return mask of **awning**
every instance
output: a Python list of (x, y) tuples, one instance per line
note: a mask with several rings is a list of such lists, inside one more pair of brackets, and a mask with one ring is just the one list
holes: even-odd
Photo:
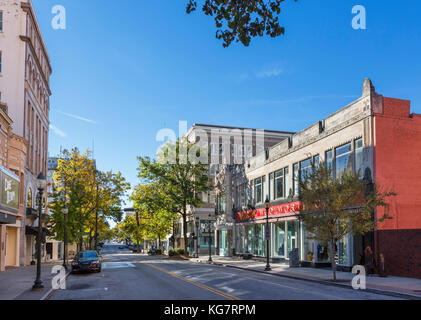
[(16, 224), (16, 216), (14, 215), (2, 213), (0, 213), (0, 224)]
[[(38, 235), (38, 227), (26, 226), (26, 235)], [(47, 229), (46, 228), (42, 228), (43, 232), (43, 237), (52, 235), (51, 234), (51, 232)]]

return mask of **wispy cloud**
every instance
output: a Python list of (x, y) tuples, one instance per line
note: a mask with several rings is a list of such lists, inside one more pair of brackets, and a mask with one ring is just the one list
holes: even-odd
[(62, 138), (68, 137), (67, 136), (67, 134), (53, 125), (54, 124), (50, 124), (50, 129), (54, 131), (53, 132)]
[(284, 71), (281, 67), (277, 66), (273, 66), (271, 67), (267, 67), (255, 73), (255, 76), (258, 78), (265, 78), (276, 77), (282, 74)]
[(98, 123), (95, 121), (81, 116), (68, 113), (58, 110), (57, 111), (57, 112), (68, 117), (82, 121), (89, 123), (96, 124)]

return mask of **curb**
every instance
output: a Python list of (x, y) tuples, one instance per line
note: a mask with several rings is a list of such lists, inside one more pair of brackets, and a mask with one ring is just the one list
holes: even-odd
[[(57, 289), (50, 288), (48, 292), (40, 299), (40, 301), (49, 300), (49, 299)], [(71, 272), (70, 270), (66, 275), (65, 277), (66, 281), (69, 276), (70, 276)]]
[[(350, 290), (355, 290), (351, 286), (338, 283), (335, 283), (322, 280), (313, 279), (305, 278), (289, 275), (274, 273), (267, 272), (254, 269), (246, 268), (227, 264), (221, 263), (212, 262), (213, 265), (248, 271), (275, 276), (297, 280), (304, 281), (326, 285), (344, 288)], [(363, 291), (371, 293), (394, 297), (401, 298), (409, 300), (421, 300), (421, 297), (413, 295), (384, 290), (375, 289), (371, 288), (367, 288)], [(197, 263), (204, 264), (209, 264), (209, 262), (198, 261)]]

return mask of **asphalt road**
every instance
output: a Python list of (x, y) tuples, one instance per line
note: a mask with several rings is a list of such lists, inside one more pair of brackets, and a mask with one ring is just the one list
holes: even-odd
[(190, 262), (169, 260), (165, 258), (133, 254), (128, 250), (119, 250), (117, 246), (108, 245), (104, 247), (103, 253), (104, 261), (101, 273), (79, 274), (71, 275), (67, 280), (65, 290), (56, 290), (49, 300), (226, 300), (348, 300), (392, 300), (392, 297), (375, 294), (297, 280), (283, 278), (270, 275), (212, 265), (197, 264)]

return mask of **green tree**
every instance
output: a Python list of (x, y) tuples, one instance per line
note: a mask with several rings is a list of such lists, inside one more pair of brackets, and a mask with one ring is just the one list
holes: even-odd
[(171, 231), (174, 223), (179, 217), (174, 209), (175, 207), (170, 196), (162, 189), (158, 183), (154, 182), (146, 185), (140, 185), (136, 186), (134, 191), (130, 198), (133, 201), (135, 210), (139, 215), (140, 223), (144, 227), (146, 236), (150, 241), (159, 240), (159, 246), (161, 249), (161, 240), (167, 236)]
[[(182, 218), (183, 228), (184, 249), (187, 253), (187, 219), (189, 207), (202, 207), (202, 202), (200, 196), (201, 192), (206, 192), (211, 189), (208, 174), (207, 162), (208, 158), (207, 149), (199, 149), (198, 146), (188, 142), (185, 138), (181, 138), (174, 143), (170, 142), (162, 148), (156, 160), (152, 160), (147, 157), (138, 157), (140, 164), (138, 168), (139, 176), (145, 184), (154, 183), (161, 189), (171, 204), (171, 212), (180, 214)], [(199, 161), (197, 157), (200, 157), (203, 161)]]
[[(367, 183), (371, 179), (366, 172), (366, 179), (360, 179), (360, 173), (345, 172), (340, 178), (334, 179), (331, 168), (323, 163), (317, 166), (313, 163), (311, 172), (300, 180), (300, 197), (303, 203), (304, 207), (301, 218), (308, 232), (314, 236), (312, 238), (322, 242), (328, 242), (331, 247), (331, 258), (333, 278), (336, 282), (335, 244), (342, 239), (348, 234), (359, 234), (363, 235), (368, 232), (376, 230), (378, 223), (390, 218), (387, 213), (388, 205), (385, 199), (396, 195), (393, 191), (381, 192), (376, 184), (371, 184), (371, 191)], [(376, 220), (374, 216), (374, 211), (379, 207), (385, 208), (385, 214)]]
[(136, 219), (134, 215), (128, 215), (125, 219), (119, 226), (120, 232), (120, 236), (124, 236), (121, 240), (131, 239), (132, 241), (136, 242), (137, 246), (137, 252), (139, 252), (139, 247), (141, 243), (142, 245), (145, 235), (145, 231), (143, 227), (142, 226), (138, 226), (137, 223)]
[[(216, 39), (223, 39), (223, 46), (228, 47), (233, 41), (240, 42), (247, 47), (250, 43), (251, 39), (258, 36), (261, 37), (265, 35), (272, 37), (277, 37), (285, 33), (285, 28), (280, 25), (279, 21), (279, 17), (281, 10), (281, 4), (286, 0), (204, 0), (202, 3), (202, 10), (205, 15), (214, 17), (215, 23), (217, 28)], [(189, 14), (197, 9), (197, 0), (188, 0), (186, 11)]]
[(83, 247), (84, 235), (87, 231), (92, 241), (92, 233), (95, 229), (96, 216), (99, 212), (103, 212), (98, 218), (99, 226), (107, 219), (112, 219), (117, 222), (121, 219), (121, 212), (120, 208), (123, 203), (122, 199), (130, 187), (120, 173), (106, 172), (102, 172), (96, 169), (96, 165), (94, 160), (90, 159), (90, 151), (81, 154), (76, 147), (74, 150), (64, 152), (53, 175), (54, 182), (53, 187), (53, 201), (49, 206), (52, 212), (52, 230), (56, 235), (57, 239), (63, 239), (63, 217), (62, 210), (65, 204), (68, 208), (69, 212), (66, 222), (68, 238), (70, 242), (77, 241), (80, 249)]

